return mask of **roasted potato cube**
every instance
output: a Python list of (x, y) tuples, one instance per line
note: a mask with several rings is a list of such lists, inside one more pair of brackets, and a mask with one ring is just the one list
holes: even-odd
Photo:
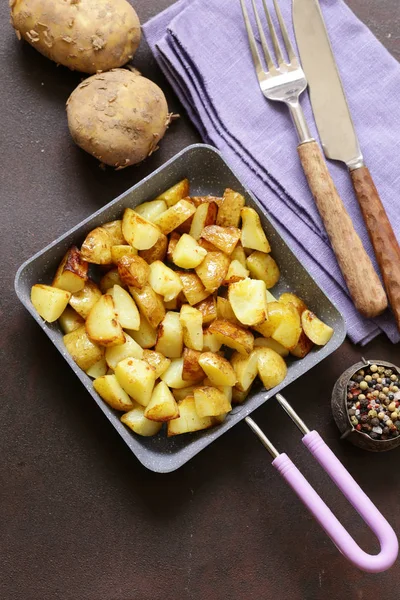
[(189, 382), (184, 380), (182, 376), (183, 374), (183, 357), (179, 358), (171, 359), (171, 363), (167, 370), (159, 378), (164, 381), (170, 388), (177, 389), (188, 387)]
[(155, 369), (144, 360), (133, 358), (126, 358), (118, 363), (115, 369), (115, 375), (119, 383), (126, 393), (137, 402), (143, 406), (147, 406), (150, 401), (156, 379), (155, 374)]
[(284, 303), (284, 304), (291, 303), (294, 305), (298, 312), (300, 317), (301, 317), (302, 313), (307, 309), (307, 307), (304, 301), (293, 293), (283, 293), (279, 298), (279, 302)]
[(114, 374), (110, 375), (104, 375), (94, 380), (93, 386), (96, 391), (107, 404), (116, 410), (123, 411), (128, 411), (134, 408), (135, 404), (121, 386)]
[(221, 343), (237, 351), (242, 354), (249, 354), (253, 350), (254, 338), (253, 334), (249, 331), (224, 319), (217, 319), (209, 325), (208, 331), (214, 334)]
[(129, 428), (137, 434), (146, 437), (150, 437), (158, 434), (162, 427), (162, 423), (149, 420), (144, 415), (144, 406), (136, 405), (133, 409), (126, 413), (121, 416), (121, 422), (128, 426)]
[(208, 202), (199, 204), (194, 215), (193, 216), (189, 233), (195, 240), (199, 240), (204, 229), (206, 227), (214, 224), (216, 220), (217, 216), (218, 208), (216, 202)]
[(155, 225), (158, 226), (162, 233), (167, 234), (174, 230), (195, 213), (196, 209), (194, 205), (187, 200), (182, 199), (172, 206), (155, 220)]
[(265, 347), (270, 348), (279, 354), (280, 356), (285, 357), (289, 355), (289, 350), (276, 341), (272, 337), (267, 338), (261, 337), (255, 339), (254, 344), (254, 350), (258, 347)]
[(288, 311), (285, 305), (277, 301), (268, 303), (268, 316), (267, 320), (260, 324), (253, 327), (256, 331), (260, 333), (266, 338), (268, 338), (272, 336), (274, 332), (287, 315)]
[(119, 259), (125, 256), (134, 256), (138, 254), (138, 251), (130, 245), (122, 244), (120, 245), (113, 245), (111, 248), (111, 256), (112, 262), (117, 266)]
[(222, 252), (208, 252), (201, 264), (195, 269), (197, 275), (203, 284), (206, 290), (213, 292), (221, 285), (225, 278), (230, 264), (230, 259)]
[(241, 234), (240, 229), (233, 227), (222, 227), (218, 225), (209, 225), (204, 228), (201, 234), (201, 237), (207, 240), (224, 253), (230, 255), (236, 246), (240, 238)]
[(247, 258), (245, 251), (242, 245), (239, 243), (235, 248), (232, 253), (230, 257), (232, 262), (236, 260), (239, 261), (241, 265), (245, 268), (247, 268), (246, 262)]
[(200, 310), (186, 304), (181, 306), (180, 315), (180, 320), (183, 332), (183, 341), (186, 347), (199, 351), (203, 350), (203, 331), (202, 327), (203, 323), (203, 318)]
[(153, 347), (156, 343), (157, 339), (157, 329), (152, 326), (144, 315), (140, 313), (140, 325), (138, 331), (132, 330), (128, 330), (127, 332), (136, 342), (140, 346), (144, 349), (148, 349)]
[(64, 334), (69, 333), (81, 327), (84, 323), (84, 319), (70, 306), (66, 306), (66, 307), (61, 315), (58, 320), (60, 326)]
[(126, 208), (122, 220), (122, 230), (124, 237), (128, 243), (138, 250), (147, 250), (155, 245), (160, 236), (160, 230), (152, 223), (140, 215), (130, 208)]
[(195, 268), (202, 262), (208, 252), (198, 244), (196, 240), (187, 234), (183, 234), (177, 242), (173, 251), (172, 258), (173, 263), (181, 268), (188, 269)]
[(271, 337), (286, 348), (292, 350), (298, 343), (302, 330), (300, 321), (300, 317), (296, 308), (291, 302), (285, 305), (286, 309), (283, 320), (274, 331)]
[(240, 325), (240, 323), (236, 317), (234, 312), (228, 299), (218, 296), (217, 299), (217, 318), (222, 319), (226, 319), (232, 323)]
[(300, 335), (299, 340), (296, 346), (290, 350), (290, 353), (297, 358), (303, 358), (309, 353), (312, 348), (314, 344), (305, 334), (303, 330)]
[(194, 273), (190, 273), (178, 272), (179, 276), (181, 280), (183, 287), (183, 292), (188, 303), (193, 306), (193, 305), (197, 304), (206, 298), (211, 295), (211, 291), (206, 290), (203, 284), (198, 276)]
[(167, 203), (163, 200), (152, 200), (154, 201), (145, 202), (135, 207), (134, 211), (150, 222), (154, 222), (161, 214), (167, 210)]
[(237, 378), (234, 369), (228, 360), (218, 354), (210, 352), (203, 352), (198, 360), (201, 367), (213, 386), (226, 386), (231, 387), (236, 384)]
[(209, 296), (209, 297), (195, 305), (195, 308), (199, 310), (202, 314), (203, 325), (209, 324), (211, 322), (217, 317), (217, 302), (215, 296)]
[(195, 204), (196, 208), (202, 204), (209, 204), (214, 203), (218, 206), (217, 207), (221, 204), (222, 200), (222, 197), (215, 196), (211, 195), (206, 195), (208, 196), (191, 196), (191, 201)]
[(259, 216), (255, 210), (249, 207), (243, 207), (241, 210), (242, 223), (241, 238), (241, 242), (243, 247), (267, 253), (271, 250), (270, 245), (267, 239), (261, 224)]
[(80, 291), (84, 286), (87, 279), (88, 266), (88, 262), (82, 259), (79, 251), (76, 246), (72, 246), (66, 253), (57, 270), (54, 278), (52, 284), (54, 287), (74, 293)]
[(183, 360), (182, 379), (188, 382), (188, 385), (202, 382), (205, 375), (203, 370), (199, 363), (199, 359), (201, 355), (201, 352), (187, 348), (185, 348), (183, 352)]
[(279, 267), (273, 258), (268, 254), (256, 250), (247, 257), (247, 267), (252, 277), (264, 281), (267, 288), (271, 288), (278, 282), (280, 275)]
[(166, 312), (161, 298), (153, 289), (150, 285), (145, 285), (140, 289), (132, 287), (128, 288), (141, 312), (146, 318), (152, 327), (157, 328), (164, 317)]
[(301, 322), (305, 335), (315, 344), (320, 346), (324, 346), (331, 338), (334, 332), (332, 328), (319, 319), (316, 315), (309, 310), (305, 310), (301, 316)]
[(218, 352), (222, 346), (222, 342), (217, 339), (216, 335), (208, 330), (209, 329), (204, 329), (203, 332), (203, 351)]
[(287, 373), (287, 367), (285, 361), (280, 355), (270, 348), (259, 347), (255, 351), (258, 358), (258, 373), (265, 388), (268, 390), (273, 388), (283, 381)]
[(184, 179), (179, 182), (158, 196), (155, 200), (160, 201), (160, 200), (165, 201), (168, 207), (170, 207), (174, 205), (182, 199), (189, 195), (189, 179)]
[(146, 408), (144, 413), (145, 417), (153, 421), (162, 422), (170, 421), (179, 417), (179, 409), (174, 397), (166, 384), (161, 381), (154, 389), (149, 403)]
[(174, 389), (171, 390), (174, 397), (178, 404), (185, 398), (188, 396), (193, 396), (194, 391), (198, 385), (199, 384), (195, 385), (188, 385), (190, 386), (184, 388)]
[(183, 349), (183, 332), (179, 313), (176, 312), (168, 311), (159, 326), (157, 340), (155, 350), (168, 358), (178, 358), (182, 355)]
[(87, 235), (81, 247), (80, 255), (82, 259), (88, 262), (101, 265), (110, 264), (112, 261), (111, 255), (112, 239), (107, 230), (102, 227), (97, 227)]
[(143, 350), (141, 347), (128, 333), (124, 332), (124, 343), (112, 347), (106, 348), (105, 355), (105, 359), (109, 368), (115, 370), (118, 363), (127, 358), (132, 358), (143, 359)]
[(245, 325), (252, 326), (264, 322), (268, 315), (266, 296), (266, 287), (264, 281), (247, 278), (240, 281), (233, 283), (229, 286), (228, 296), (230, 304), (235, 315), (239, 322)]
[(151, 365), (155, 370), (155, 375), (158, 379), (168, 368), (171, 362), (172, 361), (159, 352), (146, 349), (143, 352), (143, 359)]
[(140, 326), (140, 316), (136, 305), (133, 299), (129, 293), (119, 285), (115, 285), (110, 292), (113, 298), (116, 314), (119, 322), (122, 328), (138, 330)]
[(71, 293), (68, 291), (54, 287), (42, 284), (34, 284), (31, 289), (31, 301), (33, 306), (41, 317), (48, 322), (53, 322), (60, 318), (66, 307), (71, 297)]
[(182, 283), (178, 274), (167, 266), (162, 262), (157, 260), (150, 265), (150, 269), (149, 282), (152, 288), (155, 292), (163, 297), (165, 302), (168, 302), (176, 298), (183, 289)]
[(139, 254), (149, 265), (158, 260), (160, 261), (164, 261), (167, 252), (168, 238), (164, 234), (160, 233), (158, 240), (153, 247), (147, 250), (140, 250)]
[(113, 346), (125, 343), (124, 333), (120, 324), (118, 321), (112, 296), (107, 294), (100, 297), (91, 310), (86, 320), (86, 330), (90, 338), (95, 342), (104, 346)]
[(223, 285), (229, 285), (236, 282), (240, 281), (249, 277), (249, 272), (242, 264), (242, 263), (235, 259), (231, 261), (228, 270), (225, 280), (223, 281)]
[(247, 389), (248, 390), (244, 391), (239, 390), (236, 386), (232, 388), (232, 404), (239, 404), (243, 403), (246, 399), (249, 393), (251, 388)]
[(150, 274), (150, 267), (144, 259), (136, 255), (131, 256), (122, 256), (118, 262), (118, 271), (121, 281), (127, 286), (132, 286), (137, 288), (141, 288), (148, 282)]
[(204, 386), (194, 389), (194, 398), (196, 411), (199, 417), (208, 417), (221, 415), (231, 411), (232, 407), (224, 392), (215, 387), (207, 386)]
[(108, 222), (102, 225), (102, 228), (107, 231), (111, 242), (112, 246), (117, 245), (122, 245), (126, 243), (125, 239), (122, 232), (122, 220), (113, 220), (115, 221)]
[(210, 242), (203, 238), (200, 238), (198, 241), (199, 245), (203, 248), (208, 252), (220, 252), (220, 250)]
[(109, 270), (100, 280), (99, 287), (102, 293), (105, 293), (115, 285), (118, 285), (122, 287), (126, 287), (122, 281), (119, 275), (117, 266)]
[(108, 368), (106, 361), (104, 357), (103, 357), (88, 369), (86, 370), (86, 374), (92, 378), (95, 379), (104, 375), (106, 375)]
[(242, 392), (245, 392), (249, 390), (258, 373), (258, 356), (255, 349), (250, 355), (244, 355), (237, 352), (234, 353), (231, 358), (231, 364), (234, 370), (237, 380), (236, 389)]
[(169, 236), (168, 240), (167, 253), (167, 261), (171, 263), (173, 262), (173, 253), (179, 240), (181, 236), (175, 231), (173, 231)]
[(216, 224), (224, 227), (228, 227), (232, 226), (237, 228), (239, 226), (242, 208), (245, 206), (245, 200), (243, 196), (237, 192), (227, 188), (224, 193), (222, 200), (219, 206)]
[(167, 425), (167, 433), (168, 437), (180, 434), (206, 429), (212, 426), (212, 419), (209, 417), (200, 417), (197, 412), (193, 395), (188, 395), (178, 404), (179, 414), (179, 418), (169, 421)]
[(85, 327), (85, 325), (65, 335), (63, 339), (66, 349), (76, 363), (82, 370), (86, 371), (104, 357), (104, 349), (92, 341), (87, 334)]

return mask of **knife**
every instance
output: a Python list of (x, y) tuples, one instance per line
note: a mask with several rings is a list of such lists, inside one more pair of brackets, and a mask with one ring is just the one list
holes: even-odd
[(296, 39), (302, 65), (309, 84), (310, 98), (317, 127), (324, 152), (327, 158), (344, 162), (348, 167), (354, 188), (378, 262), (398, 328), (400, 331), (400, 248), (370, 173), (365, 165), (329, 39), (318, 0), (293, 0), (293, 20)]

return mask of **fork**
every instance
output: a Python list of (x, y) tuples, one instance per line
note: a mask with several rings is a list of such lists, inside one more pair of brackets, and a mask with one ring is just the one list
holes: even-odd
[(266, 1), (262, 0), (263, 8), (276, 58), (277, 64), (274, 63), (263, 29), (260, 16), (256, 6), (255, 0), (251, 0), (253, 10), (267, 69), (263, 65), (244, 0), (240, 0), (252, 57), (261, 91), (268, 100), (286, 103), (299, 138), (298, 153), (310, 189), (323, 222), (351, 297), (356, 308), (364, 317), (374, 317), (383, 312), (387, 306), (387, 298), (379, 278), (338, 193), (316, 140), (312, 137), (299, 101), (300, 95), (307, 89), (307, 80), (292, 46), (277, 0), (273, 0), (274, 7), (289, 61), (286, 62)]

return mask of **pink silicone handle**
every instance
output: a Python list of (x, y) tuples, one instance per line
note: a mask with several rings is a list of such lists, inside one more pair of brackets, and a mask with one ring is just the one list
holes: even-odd
[(316, 459), (376, 535), (381, 545), (381, 552), (376, 555), (369, 555), (360, 548), (320, 497), (292, 462), (286, 454), (279, 455), (272, 463), (310, 511), (343, 555), (360, 569), (367, 572), (382, 572), (391, 567), (397, 558), (398, 550), (398, 543), (396, 535), (390, 525), (324, 442), (317, 432), (313, 431), (303, 437), (303, 442)]

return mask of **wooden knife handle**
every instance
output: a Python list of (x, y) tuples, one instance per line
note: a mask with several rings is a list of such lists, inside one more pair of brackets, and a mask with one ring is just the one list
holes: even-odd
[(399, 331), (400, 329), (400, 248), (368, 168), (364, 166), (350, 172), (353, 184), (364, 218), (386, 288)]
[(298, 152), (307, 180), (325, 227), (342, 273), (355, 306), (364, 317), (375, 317), (384, 311), (387, 306), (387, 298), (379, 278), (368, 255), (365, 250), (342, 201), (337, 191), (319, 147), (315, 140), (298, 145)]

